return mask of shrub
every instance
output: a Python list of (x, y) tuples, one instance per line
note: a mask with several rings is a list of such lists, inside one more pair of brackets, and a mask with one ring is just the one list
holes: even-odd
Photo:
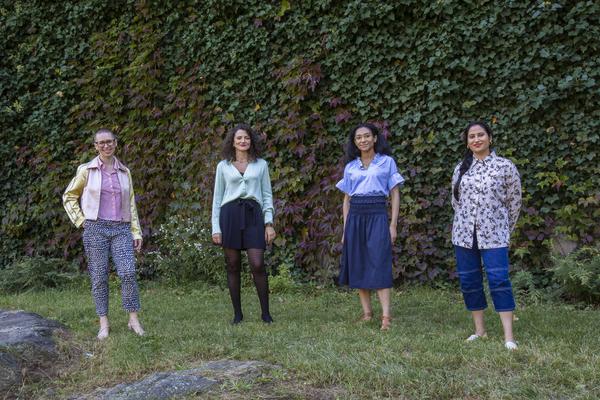
[(544, 302), (549, 302), (558, 300), (561, 293), (561, 288), (556, 282), (552, 281), (551, 274), (547, 273), (533, 273), (532, 271), (520, 270), (513, 274), (511, 279), (514, 291), (517, 298), (521, 303), (538, 304)]
[(63, 287), (85, 276), (78, 272), (78, 267), (75, 262), (68, 262), (62, 259), (38, 257), (25, 257), (9, 265), (4, 269), (0, 269), (0, 290), (8, 292), (18, 292), (30, 290), (40, 290), (48, 288), (56, 288)]
[(292, 273), (293, 265), (283, 263), (277, 270), (277, 274), (269, 278), (269, 284), (270, 292), (275, 293), (286, 293), (295, 290), (301, 286), (293, 279)]
[(600, 304), (600, 248), (596, 247), (583, 247), (565, 257), (554, 257), (554, 265), (549, 269), (554, 273), (553, 277), (554, 281), (561, 285), (563, 296), (569, 299), (589, 303)]
[(223, 256), (221, 248), (212, 244), (210, 227), (208, 218), (200, 218), (186, 217), (174, 215), (168, 218), (166, 222), (160, 225), (155, 236), (159, 249), (149, 253), (147, 262), (153, 266), (157, 275), (163, 279), (176, 282), (203, 281), (209, 284), (223, 285), (226, 277), (223, 265)]

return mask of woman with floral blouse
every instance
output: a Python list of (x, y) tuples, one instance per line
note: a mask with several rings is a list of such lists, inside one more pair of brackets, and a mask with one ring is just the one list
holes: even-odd
[(471, 311), (475, 327), (475, 333), (468, 337), (466, 341), (473, 341), (486, 336), (483, 313), (487, 305), (483, 287), (482, 262), (485, 269), (495, 310), (499, 313), (503, 328), (506, 348), (510, 350), (517, 349), (512, 326), (515, 303), (509, 276), (508, 250), (510, 237), (517, 221), (521, 205), (521, 186), (519, 174), (514, 164), (507, 159), (497, 156), (491, 148), (492, 142), (492, 131), (485, 122), (471, 122), (462, 133), (466, 149), (464, 160), (455, 168), (452, 180), (452, 205), (455, 212), (452, 231), (452, 242), (454, 246), (460, 285), (466, 308)]
[[(363, 311), (362, 321), (372, 320), (371, 291), (376, 291), (382, 307), (381, 330), (385, 331), (390, 328), (390, 297), (393, 280), (392, 273), (392, 246), (397, 236), (397, 222), (399, 210), (399, 187), (405, 181), (399, 173), (388, 144), (375, 126), (365, 122), (351, 130), (348, 140), (346, 162), (343, 178), (335, 185), (345, 194), (343, 202), (343, 218), (344, 222), (343, 247), (339, 283), (353, 288), (357, 287)], [(391, 220), (388, 221), (387, 206), (388, 194), (391, 198)]]

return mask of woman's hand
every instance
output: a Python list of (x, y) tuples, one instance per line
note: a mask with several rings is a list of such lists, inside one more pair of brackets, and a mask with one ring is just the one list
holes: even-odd
[(265, 239), (267, 243), (267, 244), (271, 244), (275, 238), (277, 236), (273, 227), (269, 225), (268, 224), (265, 228)]
[(222, 244), (221, 233), (216, 233), (212, 235), (212, 240), (215, 245), (220, 245)]
[(140, 252), (142, 247), (143, 240), (141, 239), (134, 239), (134, 249), (136, 252)]
[(390, 224), (389, 230), (391, 239), (391, 242), (393, 245), (397, 238), (397, 226), (395, 225)]

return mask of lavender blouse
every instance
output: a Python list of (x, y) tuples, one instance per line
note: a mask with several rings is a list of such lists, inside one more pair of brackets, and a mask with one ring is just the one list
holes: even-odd
[(100, 169), (102, 178), (98, 218), (100, 219), (114, 221), (121, 221), (121, 188), (117, 173), (117, 168), (115, 165), (111, 174), (106, 169), (105, 165), (100, 160)]
[(399, 173), (395, 162), (393, 158), (387, 155), (376, 153), (374, 158), (367, 168), (363, 167), (360, 157), (348, 163), (345, 168), (343, 178), (336, 185), (337, 188), (350, 196), (388, 196), (390, 191), (396, 186), (404, 183), (404, 179)]

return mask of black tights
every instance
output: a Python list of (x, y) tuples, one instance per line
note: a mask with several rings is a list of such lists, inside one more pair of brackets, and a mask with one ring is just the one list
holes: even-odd
[[(268, 279), (264, 263), (264, 249), (247, 249), (247, 254), (254, 282), (260, 302), (261, 310), (261, 318), (266, 322), (271, 322), (268, 297)], [(243, 318), (241, 306), (240, 285), (241, 287), (241, 251), (236, 249), (224, 248), (227, 272), (227, 281), (234, 312), (234, 323), (240, 322)]]

